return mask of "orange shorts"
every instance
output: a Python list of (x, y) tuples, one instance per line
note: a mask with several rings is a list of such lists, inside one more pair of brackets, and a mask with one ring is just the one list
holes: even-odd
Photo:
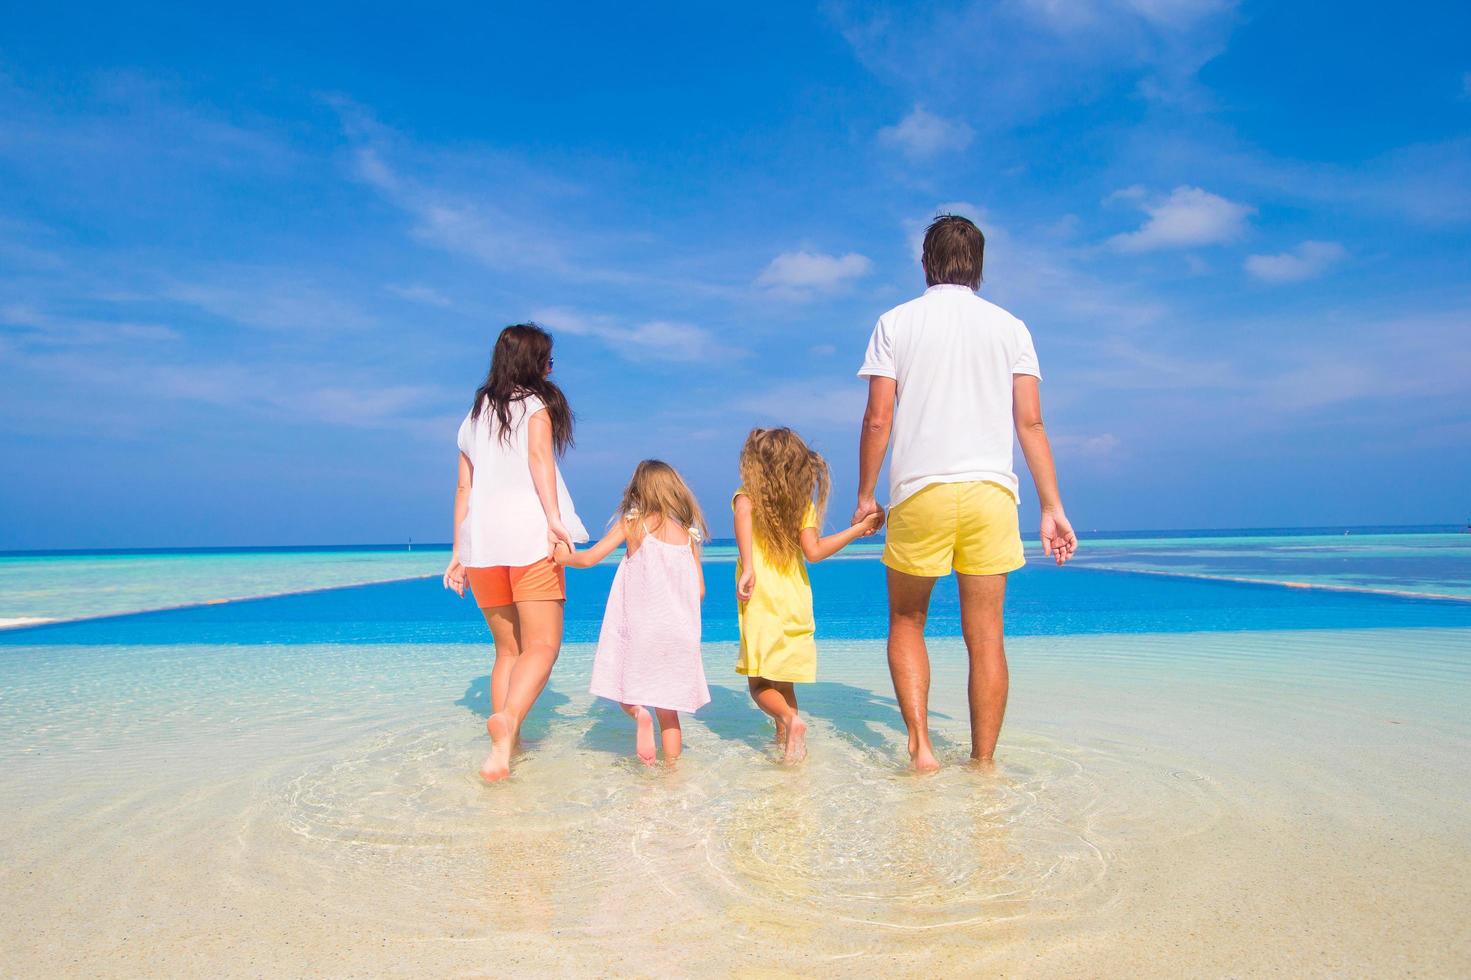
[(529, 565), (516, 567), (508, 566), (472, 567), (466, 569), (471, 590), (479, 608), (509, 605), (515, 602), (543, 600), (564, 600), (566, 596), (565, 583), (565, 569), (547, 558)]

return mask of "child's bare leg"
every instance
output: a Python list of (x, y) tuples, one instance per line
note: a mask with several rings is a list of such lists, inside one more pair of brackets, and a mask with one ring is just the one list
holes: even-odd
[(641, 706), (625, 704), (620, 704), (621, 709), (636, 721), (636, 752), (640, 760), (646, 764), (651, 764), (655, 761), (656, 756), (653, 733), (653, 721), (647, 709)]
[(786, 723), (786, 738), (784, 744), (784, 759), (789, 762), (798, 762), (806, 757), (805, 734), (808, 726), (799, 714), (794, 684), (790, 682), (775, 682), (774, 687), (784, 700), (790, 711)]
[(656, 708), (655, 711), (660, 729), (662, 747), (666, 763), (672, 763), (676, 761), (682, 752), (682, 732), (678, 712), (674, 710)]
[[(752, 698), (758, 707), (774, 719), (777, 727), (779, 740), (787, 750), (787, 754), (790, 759), (793, 747), (801, 747), (801, 754), (805, 754), (805, 737), (806, 725), (797, 714), (795, 691), (791, 682), (777, 682), (758, 677), (750, 677), (747, 682)], [(796, 746), (793, 742), (794, 726), (796, 730)]]

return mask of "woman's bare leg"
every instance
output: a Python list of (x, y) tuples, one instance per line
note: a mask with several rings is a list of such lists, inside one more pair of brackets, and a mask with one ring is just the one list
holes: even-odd
[(490, 676), (490, 694), (491, 714), (504, 710), (510, 676), (516, 664), (520, 651), (516, 610), (513, 604), (498, 606), (482, 609), (493, 638), (495, 649), (495, 658)]
[(510, 755), (525, 717), (546, 685), (560, 650), (563, 625), (563, 600), (538, 600), (516, 603), (516, 613), (519, 624), (520, 653), (510, 674), (504, 707), (490, 716), (487, 727), (492, 739), (492, 749), (481, 774), (490, 782), (509, 776)]

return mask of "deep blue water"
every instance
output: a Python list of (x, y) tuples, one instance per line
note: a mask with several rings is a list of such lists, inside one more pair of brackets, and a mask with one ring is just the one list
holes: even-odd
[[(1034, 563), (1011, 575), (1006, 611), (1008, 634), (1023, 635), (1411, 627), (1471, 627), (1471, 604), (1149, 576)], [(472, 601), (444, 591), (437, 580), (417, 580), (0, 632), (0, 646), (89, 645), (373, 643), (486, 643), (487, 631)], [(886, 635), (884, 568), (876, 560), (845, 560), (812, 567), (819, 640), (881, 638)], [(595, 640), (614, 567), (569, 572), (566, 637), (569, 642)], [(707, 565), (704, 639), (708, 642), (734, 641), (737, 637), (731, 563)], [(932, 635), (958, 635), (960, 623), (954, 578), (938, 583), (929, 626)]]

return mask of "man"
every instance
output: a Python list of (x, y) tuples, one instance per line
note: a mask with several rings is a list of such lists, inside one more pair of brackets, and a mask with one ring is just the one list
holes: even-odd
[(973, 761), (991, 765), (1009, 693), (1003, 638), (1003, 604), (1007, 574), (1025, 564), (1018, 528), (1018, 482), (1012, 468), (1014, 426), (1040, 499), (1042, 549), (1060, 565), (1072, 556), (1077, 541), (1060, 501), (1052, 455), (1041, 417), (1038, 364), (1030, 333), (1020, 320), (975, 294), (982, 277), (984, 237), (970, 219), (942, 214), (927, 229), (921, 258), (928, 287), (923, 296), (890, 310), (877, 321), (860, 374), (870, 385), (860, 442), (860, 480), (854, 524), (882, 510), (874, 498), (877, 479), (893, 432), (887, 541), (882, 561), (887, 567), (890, 620), (888, 659), (896, 694), (908, 731), (912, 766), (921, 772), (938, 769), (926, 722), (930, 674), (924, 631), (933, 584), (953, 569), (958, 577), (964, 639), (970, 658), (969, 697)]

